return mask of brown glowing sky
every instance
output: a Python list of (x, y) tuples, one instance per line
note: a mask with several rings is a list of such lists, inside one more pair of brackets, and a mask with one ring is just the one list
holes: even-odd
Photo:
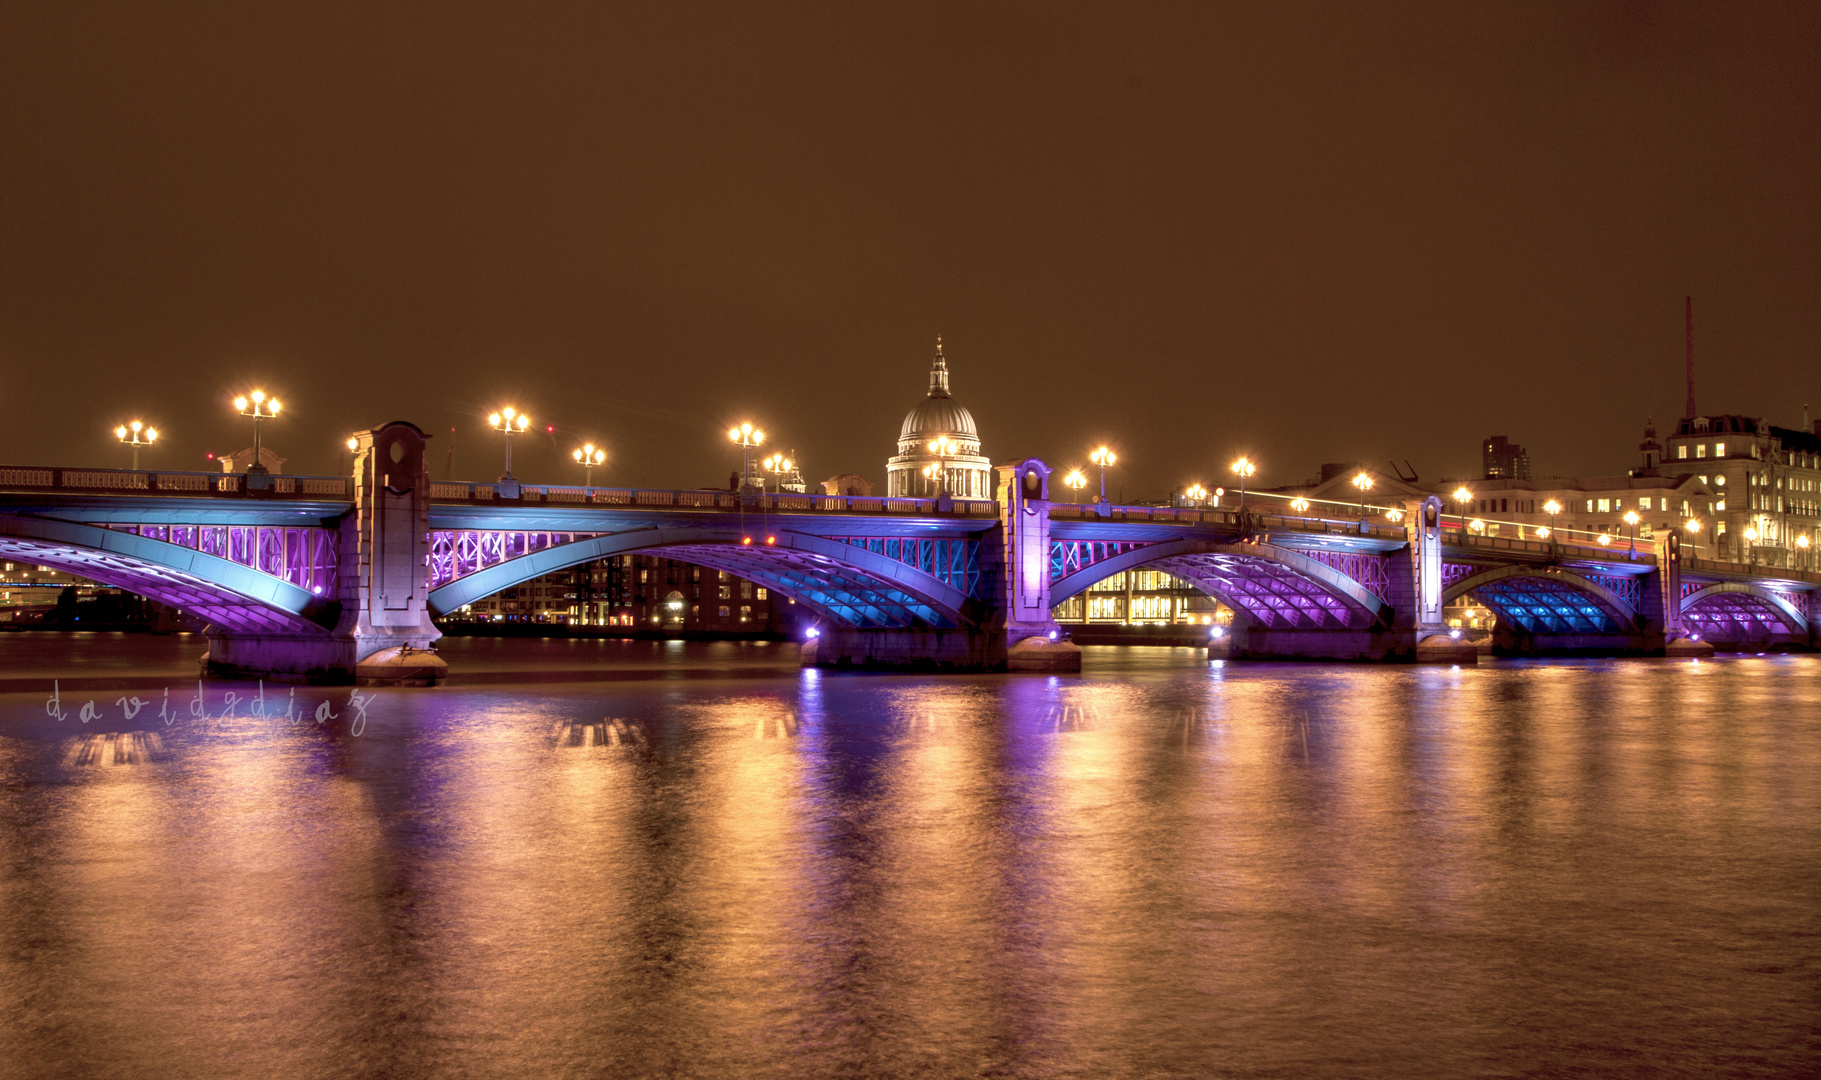
[(577, 481), (567, 450), (591, 436), (614, 455), (596, 482), (666, 486), (726, 483), (728, 422), (752, 417), (797, 451), (813, 480), (851, 469), (880, 481), (903, 413), (922, 395), (934, 336), (946, 339), (957, 395), (979, 418), (989, 456), (1079, 464), (1095, 440), (1119, 447), (1125, 496), (1152, 496), (1192, 479), (1219, 484), (1237, 452), (1261, 458), (1264, 482), (1295, 482), (1325, 461), (1410, 459), (1425, 477), (1474, 472), (1479, 438), (1504, 433), (1528, 445), (1539, 473), (1615, 472), (1629, 466), (1644, 418), (1681, 415), (1682, 296), (1695, 294), (1701, 407), (1797, 423), (1805, 399), (1821, 417), (1821, 6), (1622, 3), (1375, 5), (738, 5), (603, 12), (600, 5), (317, 5), (231, 4), (174, 15), (144, 7), (14, 3), (0, 11), (0, 460), (125, 465), (108, 429), (139, 415), (169, 432), (148, 465), (183, 469), (250, 441), (226, 400), (253, 384), (283, 395), (291, 415), (268, 433), (293, 472), (333, 471), (347, 431), (401, 417), (433, 431), (438, 476), (452, 424), (464, 477), (496, 475), (499, 447), (480, 425), (488, 408), (511, 402), (558, 428), (557, 440), (527, 440), (516, 470), (527, 481)]

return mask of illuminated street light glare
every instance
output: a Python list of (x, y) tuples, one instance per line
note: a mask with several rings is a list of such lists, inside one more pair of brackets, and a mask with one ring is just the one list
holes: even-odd
[(1456, 489), (1453, 493), (1453, 496), (1457, 502), (1466, 503), (1470, 501), (1473, 497), (1472, 492), (1464, 486)]
[(268, 399), (263, 390), (255, 389), (250, 394), (236, 397), (233, 402), (235, 408), (240, 414), (253, 420), (254, 434), (253, 456), (248, 468), (249, 473), (266, 471), (260, 463), (261, 452), (260, 421), (277, 418), (282, 405), (275, 396)]
[(1109, 448), (1103, 445), (1093, 451), (1090, 455), (1090, 460), (1100, 468), (1100, 500), (1103, 504), (1107, 501), (1106, 488), (1106, 470), (1116, 462), (1118, 456)]
[(1246, 480), (1257, 472), (1257, 466), (1247, 456), (1242, 456), (1233, 463), (1231, 471), (1240, 478), (1240, 491), (1239, 508), (1243, 511), (1245, 504)]
[(766, 436), (763, 430), (756, 428), (751, 422), (743, 422), (729, 429), (729, 440), (743, 449), (743, 468), (741, 486), (743, 490), (752, 487), (752, 448), (763, 444)]
[(1071, 501), (1078, 502), (1079, 491), (1086, 485), (1087, 480), (1083, 472), (1078, 469), (1071, 469), (1063, 479), (1063, 483), (1075, 493)]
[(119, 442), (132, 448), (132, 469), (137, 472), (139, 449), (155, 444), (158, 434), (157, 429), (144, 425), (142, 421), (134, 420), (128, 424), (117, 427), (115, 433)]
[(529, 425), (529, 417), (512, 407), (507, 407), (489, 415), (488, 419), (490, 427), (504, 436), (505, 442), (505, 473), (501, 478), (504, 483), (513, 481), (511, 461), (511, 436), (525, 432)]

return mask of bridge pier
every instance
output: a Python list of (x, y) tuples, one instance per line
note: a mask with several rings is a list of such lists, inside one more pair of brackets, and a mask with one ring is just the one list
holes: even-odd
[(353, 511), (342, 520), (336, 592), (341, 611), (334, 628), (323, 634), (252, 634), (209, 627), (209, 649), (202, 658), (202, 674), (286, 682), (376, 685), (433, 685), (447, 678), (447, 664), (429, 649), (441, 635), (427, 611), (430, 489), (424, 453), (428, 435), (409, 423), (396, 421), (356, 436)]
[(1080, 647), (1063, 638), (1051, 615), (1049, 480), (1051, 469), (1038, 458), (998, 466), (999, 522), (982, 541), (982, 595), (974, 606), (981, 620), (976, 626), (957, 628), (872, 629), (826, 628), (802, 647), (802, 663), (816, 667), (966, 671), (1018, 671), (1079, 672), (1081, 659)]

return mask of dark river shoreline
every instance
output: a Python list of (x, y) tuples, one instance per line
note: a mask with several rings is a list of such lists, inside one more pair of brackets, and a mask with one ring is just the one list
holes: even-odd
[(197, 638), (0, 635), (0, 845), (0, 1075), (11, 1077), (1118, 1077), (1805, 1076), (1821, 1071), (1821, 657), (1491, 662), (1476, 669), (1206, 663), (1186, 649), (1090, 647), (1081, 676), (842, 676), (798, 669), (789, 644), (452, 639), (447, 651), (457, 683), (428, 691), (290, 688), (196, 682)]

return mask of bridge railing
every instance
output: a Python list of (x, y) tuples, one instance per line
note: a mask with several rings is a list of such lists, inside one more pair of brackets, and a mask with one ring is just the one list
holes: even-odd
[[(1241, 526), (1241, 514), (1236, 510), (1111, 505), (1103, 518), (1095, 504), (1051, 503), (1051, 520), (1109, 521), (1124, 522), (1140, 521), (1192, 525), (1217, 525), (1237, 528)], [(1297, 515), (1263, 514), (1248, 512), (1245, 516), (1246, 525), (1258, 531), (1294, 531), (1307, 533), (1364, 536), (1400, 542), (1407, 538), (1404, 526), (1369, 521), (1332, 519)]]
[(1656, 561), (1653, 547), (1648, 541), (1629, 548), (1627, 541), (1616, 541), (1608, 545), (1599, 544), (1595, 539), (1560, 536), (1550, 539), (1522, 539), (1484, 535), (1459, 527), (1443, 526), (1443, 545), (1459, 549), (1484, 551), (1488, 554), (1519, 555), (1560, 558), (1565, 556), (1580, 560), (1619, 563), (1633, 563), (1644, 566), (1654, 566)]
[(675, 508), (776, 513), (800, 512), (866, 513), (992, 517), (999, 513), (994, 500), (952, 499), (945, 510), (935, 498), (919, 498), (782, 493), (746, 494), (720, 490), (632, 489), (547, 485), (519, 485), (517, 498), (502, 497), (499, 484), (432, 481), (431, 496), (435, 502), (463, 502), (479, 505), (555, 505)]
[(1683, 573), (1708, 573), (1734, 577), (1747, 577), (1801, 583), (1821, 588), (1821, 572), (1802, 569), (1768, 566), (1762, 562), (1748, 563), (1685, 557), (1683, 561)]
[(352, 479), (342, 477), (295, 476), (271, 475), (271, 487), (249, 492), (245, 487), (245, 474), (94, 469), (18, 466), (0, 466), (0, 491), (55, 491), (76, 494), (122, 494), (181, 497), (235, 497), (261, 496), (318, 497), (343, 501), (352, 499)]

